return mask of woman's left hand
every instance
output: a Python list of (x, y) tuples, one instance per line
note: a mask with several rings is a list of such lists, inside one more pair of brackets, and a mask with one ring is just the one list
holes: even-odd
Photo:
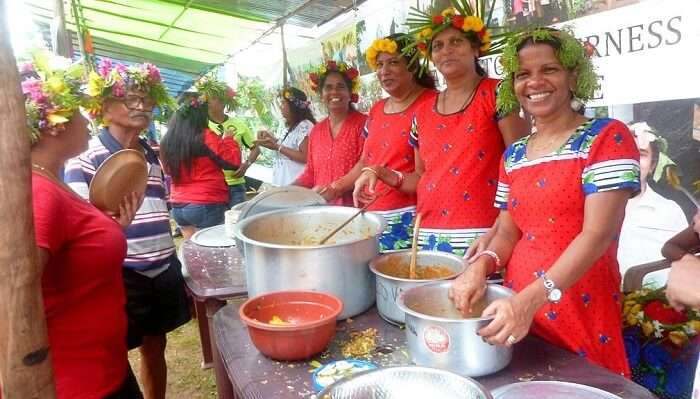
[(499, 299), (491, 303), (482, 313), (482, 317), (493, 317), (493, 319), (489, 324), (478, 331), (478, 333), (487, 343), (509, 346), (513, 345), (523, 339), (528, 333), (534, 318), (535, 313), (519, 293), (514, 296), (509, 298)]
[(122, 200), (119, 207), (119, 211), (118, 215), (113, 212), (106, 212), (107, 215), (110, 216), (125, 229), (131, 224), (144, 199), (144, 195), (134, 192), (127, 194)]
[(254, 144), (257, 145), (273, 150), (278, 150), (279, 145), (275, 139), (270, 137), (262, 139), (258, 139), (254, 141)]
[(234, 172), (233, 177), (235, 178), (239, 178), (244, 177), (250, 165), (248, 162), (243, 162), (238, 169)]

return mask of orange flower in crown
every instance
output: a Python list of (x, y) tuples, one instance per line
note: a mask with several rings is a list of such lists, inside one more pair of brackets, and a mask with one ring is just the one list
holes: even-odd
[(468, 39), (479, 44), (479, 55), (483, 56), (495, 50), (492, 44), (492, 38), (485, 22), (479, 14), (485, 10), (484, 0), (476, 0), (473, 7), (470, 0), (450, 0), (451, 6), (439, 12), (433, 7), (426, 10), (411, 8), (406, 24), (409, 28), (408, 35), (412, 36), (413, 42), (409, 47), (419, 49), (412, 62), (421, 59), (421, 68), (427, 68), (432, 41), (437, 34), (450, 27), (461, 30)]
[(359, 92), (360, 86), (358, 69), (349, 65), (342, 61), (326, 60), (325, 62), (308, 74), (311, 88), (319, 94), (321, 90), (321, 82), (325, 81), (326, 76), (332, 72), (337, 72), (347, 78), (351, 83), (351, 97), (350, 101), (356, 104), (359, 100)]

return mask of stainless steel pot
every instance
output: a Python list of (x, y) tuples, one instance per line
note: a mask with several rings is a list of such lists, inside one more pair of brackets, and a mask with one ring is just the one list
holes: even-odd
[(246, 268), (247, 293), (251, 297), (273, 291), (295, 289), (305, 289), (331, 293), (342, 299), (344, 306), (339, 319), (355, 316), (367, 310), (375, 301), (374, 278), (368, 267), (368, 262), (378, 254), (378, 237), (385, 228), (385, 221), (380, 215), (365, 213), (357, 217), (330, 240), (331, 244), (321, 245), (298, 245), (303, 241), (318, 241), (359, 210), (354, 208), (335, 206), (316, 206), (304, 208), (294, 208), (263, 213), (242, 220), (236, 226), (235, 236), (242, 242)]
[[(405, 312), (407, 345), (412, 359), (416, 365), (441, 368), (471, 377), (477, 377), (494, 373), (504, 368), (510, 363), (512, 356), (512, 347), (487, 344), (475, 333), (493, 319), (479, 317), (463, 319), (446, 294), (451, 282), (438, 282), (412, 288), (403, 293), (397, 301), (398, 307)], [(514, 295), (513, 291), (503, 286), (488, 284), (483, 306), (497, 299)]]
[(411, 250), (404, 250), (383, 254), (373, 259), (370, 263), (370, 269), (376, 276), (376, 293), (377, 309), (380, 316), (391, 323), (404, 324), (404, 312), (397, 306), (396, 301), (400, 294), (408, 289), (434, 281), (453, 279), (463, 271), (465, 266), (461, 257), (449, 253), (434, 251), (417, 251), (417, 268), (441, 265), (449, 268), (455, 272), (447, 277), (436, 279), (409, 279), (397, 277), (382, 273), (378, 270), (384, 262), (410, 262)]

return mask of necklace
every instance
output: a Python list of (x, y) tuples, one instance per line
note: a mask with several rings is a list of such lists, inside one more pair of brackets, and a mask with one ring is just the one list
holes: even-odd
[(53, 173), (43, 166), (36, 163), (31, 163), (32, 168), (36, 170), (40, 171), (48, 177), (49, 177), (54, 180), (59, 181), (58, 177)]
[(458, 109), (452, 112), (447, 112), (446, 104), (447, 91), (448, 89), (441, 93), (440, 97), (442, 105), (442, 113), (447, 114), (458, 112), (464, 109), (469, 102), (471, 101), (475, 94), (481, 80), (481, 78), (479, 78), (474, 86), (471, 90), (470, 94), (466, 97), (464, 101)]
[(387, 102), (388, 108), (385, 112), (390, 114), (402, 112), (412, 104), (419, 95), (423, 92), (423, 88), (417, 85), (409, 92), (409, 94), (402, 99), (398, 101), (394, 96), (390, 96)]

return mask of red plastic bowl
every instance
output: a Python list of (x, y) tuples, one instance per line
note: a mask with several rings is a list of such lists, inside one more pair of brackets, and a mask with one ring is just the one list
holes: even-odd
[[(273, 359), (280, 360), (300, 360), (308, 358), (323, 351), (335, 335), (336, 319), (341, 312), (343, 307), (342, 301), (334, 295), (311, 291), (279, 291), (265, 294), (249, 299), (240, 307), (239, 312), (240, 319), (248, 326), (248, 332), (253, 343), (260, 352)], [(267, 323), (276, 315), (283, 320), (292, 323), (287, 325), (275, 325)]]

